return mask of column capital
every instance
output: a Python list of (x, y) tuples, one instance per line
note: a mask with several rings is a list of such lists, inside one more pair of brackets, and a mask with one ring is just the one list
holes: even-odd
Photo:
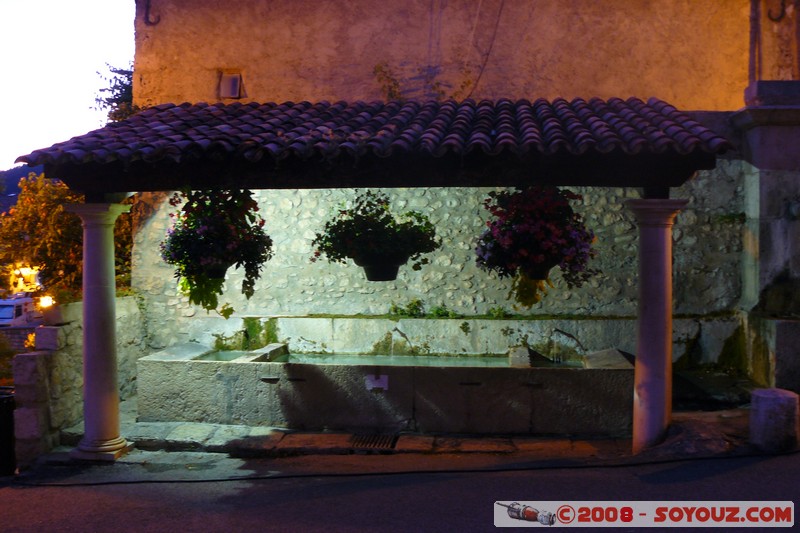
[(649, 226), (673, 226), (676, 215), (688, 204), (689, 199), (632, 199), (626, 201), (626, 206), (635, 214), (637, 221), (640, 225)]
[(77, 203), (75, 204), (69, 204), (65, 205), (65, 210), (78, 215), (84, 223), (91, 222), (102, 224), (105, 223), (113, 223), (120, 214), (130, 212), (131, 205), (124, 205), (116, 203)]

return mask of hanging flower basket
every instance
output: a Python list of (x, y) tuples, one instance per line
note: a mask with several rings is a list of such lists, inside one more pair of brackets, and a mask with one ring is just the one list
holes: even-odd
[(210, 279), (224, 279), (228, 269), (233, 265), (226, 263), (227, 264), (210, 265), (203, 267), (203, 274)]
[(372, 259), (367, 262), (357, 261), (354, 260), (357, 265), (363, 268), (367, 281), (382, 282), (396, 280), (400, 266), (406, 263), (407, 259), (400, 262), (394, 261), (383, 261), (379, 259)]
[(398, 217), (393, 216), (389, 210), (389, 198), (381, 193), (366, 191), (358, 196), (351, 208), (340, 210), (336, 216), (325, 224), (323, 231), (316, 234), (312, 244), (315, 248), (312, 263), (325, 255), (329, 262), (345, 263), (349, 257), (358, 265), (363, 267), (368, 281), (390, 281), (395, 280), (400, 266), (411, 260), (413, 270), (419, 270), (423, 264), (427, 264), (429, 259), (420, 257), (439, 248), (442, 244), (436, 237), (434, 226), (427, 217), (417, 212), (409, 211)]
[(512, 294), (516, 301), (527, 308), (541, 300), (550, 282), (550, 270), (559, 265), (563, 278), (569, 287), (579, 287), (590, 277), (600, 271), (588, 268), (588, 261), (597, 254), (592, 245), (595, 240), (594, 233), (585, 227), (582, 217), (573, 210), (569, 202), (581, 199), (579, 195), (550, 186), (536, 186), (512, 191), (491, 193), (483, 205), (493, 216), (486, 224), (487, 228), (479, 238), (476, 250), (478, 267), (497, 272), (499, 277), (513, 277)]
[(541, 263), (528, 265), (524, 271), (524, 275), (531, 280), (544, 281), (548, 280), (550, 271), (560, 263), (555, 259), (551, 259), (548, 261), (544, 261)]
[(174, 222), (161, 246), (161, 255), (165, 262), (174, 266), (180, 289), (189, 297), (190, 302), (201, 306), (208, 311), (215, 310), (227, 319), (234, 310), (226, 304), (220, 310), (218, 298), (223, 292), (224, 277), (231, 266), (244, 267), (245, 275), (242, 285), (242, 292), (248, 299), (253, 295), (255, 282), (259, 278), (262, 264), (272, 257), (272, 240), (263, 229), (264, 221), (258, 214), (258, 206), (250, 190), (207, 190), (175, 193), (169, 201), (173, 207), (181, 206), (179, 211), (170, 215)]

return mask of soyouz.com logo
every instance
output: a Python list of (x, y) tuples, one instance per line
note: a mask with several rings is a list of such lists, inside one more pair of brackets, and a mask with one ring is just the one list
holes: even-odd
[(494, 507), (494, 526), (499, 527), (725, 527), (792, 527), (794, 523), (794, 504), (790, 501), (754, 501), (732, 502), (717, 501), (635, 502), (605, 501), (577, 501), (573, 502), (553, 501), (528, 502), (524, 501), (502, 502), (496, 501)]

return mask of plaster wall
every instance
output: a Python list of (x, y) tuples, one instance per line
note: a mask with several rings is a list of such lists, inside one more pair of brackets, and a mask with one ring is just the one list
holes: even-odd
[[(392, 84), (404, 98), (547, 98), (657, 96), (683, 109), (734, 110), (743, 105), (742, 91), (748, 85), (749, 0), (661, 0), (657, 2), (618, 0), (483, 0), (405, 0), (401, 2), (290, 0), (154, 0), (137, 2), (134, 94), (137, 105), (221, 100), (217, 91), (221, 72), (242, 73), (244, 101), (383, 100)], [(761, 71), (770, 76), (776, 68), (770, 54), (783, 54), (783, 40), (773, 38), (773, 23), (764, 22), (764, 40)], [(145, 22), (145, 7), (149, 4), (150, 25)]]
[(759, 10), (756, 18), (758, 22), (753, 29), (753, 34), (757, 43), (756, 53), (758, 58), (751, 63), (755, 80), (795, 80), (800, 79), (799, 65), (797, 60), (798, 54), (797, 24), (798, 16), (797, 5), (791, 2), (767, 0), (755, 0)]

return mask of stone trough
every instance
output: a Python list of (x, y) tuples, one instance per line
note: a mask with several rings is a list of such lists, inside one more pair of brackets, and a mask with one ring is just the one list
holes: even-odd
[(515, 357), (436, 356), (438, 365), (432, 366), (430, 357), (353, 355), (338, 359), (328, 354), (321, 358), (305, 357), (295, 362), (284, 344), (276, 343), (259, 350), (244, 352), (216, 352), (196, 342), (174, 346), (138, 360), (138, 397), (139, 421), (183, 421), (278, 427), (300, 430), (327, 430), (382, 433), (409, 431), (427, 433), (622, 436), (631, 432), (633, 376), (632, 367), (613, 350), (598, 354), (581, 367), (567, 366), (535, 367)]

